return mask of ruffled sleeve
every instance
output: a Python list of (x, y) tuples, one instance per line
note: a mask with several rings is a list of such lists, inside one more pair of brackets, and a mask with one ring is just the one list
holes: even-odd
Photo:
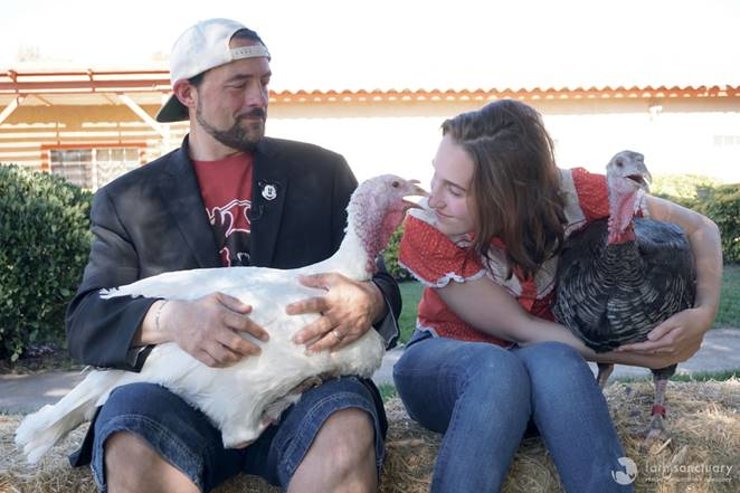
[(597, 174), (591, 173), (582, 168), (574, 168), (572, 171), (572, 177), (576, 192), (579, 204), (587, 222), (602, 218), (609, 216), (609, 206), (608, 191), (606, 181), (606, 177), (602, 174)]
[(408, 215), (404, 224), (404, 233), (400, 242), (399, 251), (399, 263), (425, 286), (439, 288), (446, 286), (451, 280), (460, 283), (479, 278), (484, 275), (484, 268), (476, 255), (471, 255), (464, 242), (455, 242), (433, 226), (433, 217), (429, 211), (420, 209), (414, 209)]
[[(573, 168), (570, 172), (574, 194), (572, 194), (575, 198), (583, 218), (586, 223), (599, 219), (608, 217), (610, 215), (609, 206), (609, 194), (606, 176), (602, 174), (592, 173), (583, 168)], [(649, 217), (649, 213), (644, 194), (641, 194), (637, 204), (635, 212), (638, 217)], [(568, 209), (568, 204), (566, 204), (566, 216)]]

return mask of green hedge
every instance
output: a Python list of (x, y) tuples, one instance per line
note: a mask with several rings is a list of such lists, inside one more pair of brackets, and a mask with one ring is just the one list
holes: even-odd
[(689, 208), (696, 209), (700, 206), (701, 202), (707, 200), (707, 195), (713, 188), (722, 185), (719, 181), (710, 177), (699, 175), (689, 175), (659, 175), (655, 177), (651, 187), (651, 191), (654, 195), (668, 199)]
[(655, 195), (663, 197), (704, 214), (715, 222), (720, 229), (722, 240), (723, 257), (725, 263), (740, 263), (740, 184), (731, 184), (723, 185), (713, 179), (699, 175), (665, 175), (656, 177), (651, 190)]
[(2, 246), (0, 250), (0, 359), (16, 360), (30, 344), (41, 342), (59, 342), (64, 340), (64, 311), (80, 280), (90, 247), (89, 214), (92, 194), (49, 174), (27, 171), (16, 166), (0, 166), (0, 237)]
[(413, 279), (409, 272), (398, 263), (398, 251), (399, 245), (403, 232), (403, 225), (400, 225), (395, 231), (391, 237), (387, 246), (383, 253), (386, 270), (398, 281), (403, 281)]
[(714, 187), (708, 191), (707, 198), (699, 203), (698, 209), (717, 224), (721, 232), (724, 263), (740, 263), (740, 184), (731, 184)]

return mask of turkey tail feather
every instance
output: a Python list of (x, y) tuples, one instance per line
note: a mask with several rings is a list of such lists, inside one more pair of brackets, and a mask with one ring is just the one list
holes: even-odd
[(118, 288), (111, 288), (107, 289), (101, 289), (99, 293), (100, 297), (103, 299), (108, 299), (114, 297), (121, 296), (120, 291)]
[(121, 376), (122, 372), (116, 371), (94, 371), (88, 377), (57, 403), (53, 405), (46, 405), (38, 411), (24, 418), (15, 433), (15, 442), (17, 446), (22, 447), (29, 463), (36, 464), (48, 450), (72, 430), (82, 423), (91, 419), (101, 398), (105, 398), (110, 390), (114, 387)]

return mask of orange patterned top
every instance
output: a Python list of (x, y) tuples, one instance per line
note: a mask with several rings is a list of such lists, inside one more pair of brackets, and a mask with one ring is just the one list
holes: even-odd
[[(471, 237), (467, 235), (455, 238), (448, 237), (436, 229), (433, 211), (426, 209), (412, 209), (406, 219), (403, 234), (399, 249), (399, 262), (417, 278), (425, 287), (418, 309), (417, 330), (431, 330), (436, 335), (468, 341), (482, 341), (507, 346), (512, 344), (477, 330), (456, 315), (444, 302), (434, 289), (446, 286), (450, 281), (461, 283), (477, 279), (485, 275), (508, 291), (528, 313), (549, 320), (554, 320), (551, 310), (554, 294), (554, 284), (558, 258), (551, 258), (543, 264), (532, 278), (524, 279), (515, 272), (509, 279), (505, 278), (509, 270), (504, 243), (498, 238), (492, 241), (487, 260), (476, 255), (469, 249)], [(591, 173), (582, 168), (561, 170), (561, 189), (565, 199), (566, 237), (593, 220), (607, 217), (609, 213), (608, 195), (605, 176)], [(646, 213), (643, 202), (641, 212)]]

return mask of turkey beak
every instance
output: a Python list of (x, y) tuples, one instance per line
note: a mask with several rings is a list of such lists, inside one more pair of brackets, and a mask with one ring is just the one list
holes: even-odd
[(640, 167), (639, 171), (626, 177), (638, 184), (640, 189), (644, 190), (646, 192), (650, 192), (650, 186), (652, 182), (652, 178), (651, 174), (644, 165)]
[(650, 189), (650, 185), (652, 184), (652, 176), (650, 172), (645, 167), (640, 174), (641, 178), (640, 183), (641, 187), (644, 191), (649, 193)]
[(422, 208), (418, 203), (411, 200), (406, 199), (407, 196), (416, 197), (425, 197), (429, 195), (428, 192), (421, 187), (418, 180), (410, 180), (408, 181), (410, 192), (404, 195), (403, 203), (406, 205), (407, 209), (416, 208)]

